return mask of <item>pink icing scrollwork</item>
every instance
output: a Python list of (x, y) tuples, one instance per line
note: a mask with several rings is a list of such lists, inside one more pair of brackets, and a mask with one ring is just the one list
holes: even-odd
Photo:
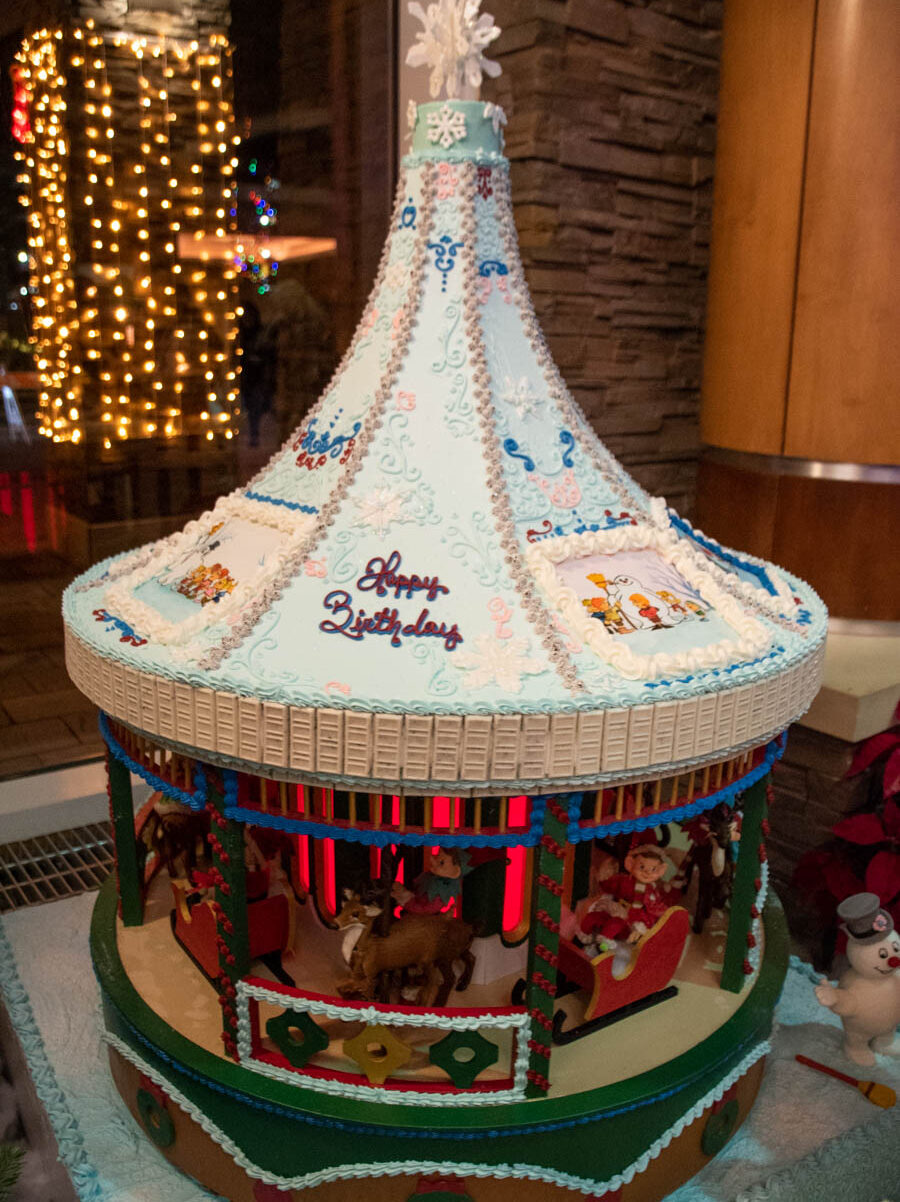
[(575, 478), (573, 470), (567, 469), (559, 480), (552, 482), (546, 479), (535, 478), (535, 482), (548, 498), (553, 506), (560, 508), (572, 508), (580, 502), (582, 494)]
[(439, 200), (447, 199), (454, 196), (459, 180), (452, 166), (449, 162), (440, 162), (438, 166), (437, 188), (436, 193)]
[(512, 611), (505, 603), (501, 597), (497, 596), (489, 601), (487, 607), (492, 620), (495, 624), (495, 634), (498, 639), (509, 639), (512, 635), (512, 629), (505, 624), (512, 615)]

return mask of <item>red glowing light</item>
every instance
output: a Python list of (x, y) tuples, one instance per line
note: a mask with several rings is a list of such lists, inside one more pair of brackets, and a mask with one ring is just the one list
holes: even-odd
[(330, 915), (337, 913), (336, 896), (335, 850), (334, 840), (325, 838), (322, 842), (323, 848), (324, 892), (325, 907)]
[(297, 837), (297, 873), (299, 882), (303, 889), (308, 892), (310, 879), (309, 868), (309, 836), (305, 835), (301, 835)]
[[(513, 933), (522, 921), (525, 907), (525, 882), (527, 851), (523, 846), (507, 848), (506, 854), (508, 862), (506, 871), (502, 925), (505, 933)], [(526, 825), (528, 799), (524, 796), (510, 798), (508, 804), (508, 824), (510, 828), (520, 828)]]
[(29, 92), (23, 81), (18, 67), (14, 66), (11, 72), (13, 84), (13, 98), (11, 118), (11, 134), (21, 144), (32, 141), (32, 136), (28, 110), (30, 97)]

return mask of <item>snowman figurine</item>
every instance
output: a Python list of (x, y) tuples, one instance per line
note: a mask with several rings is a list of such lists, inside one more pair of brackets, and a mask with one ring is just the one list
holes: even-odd
[(847, 898), (838, 907), (838, 916), (843, 919), (842, 928), (848, 936), (847, 953), (850, 966), (835, 988), (824, 979), (814, 988), (818, 1001), (841, 1018), (844, 1029), (844, 1051), (848, 1058), (863, 1067), (875, 1064), (874, 1051), (900, 1056), (900, 1041), (895, 1038), (900, 1019), (900, 935), (895, 931), (891, 915), (879, 905), (879, 898), (873, 893), (859, 893)]

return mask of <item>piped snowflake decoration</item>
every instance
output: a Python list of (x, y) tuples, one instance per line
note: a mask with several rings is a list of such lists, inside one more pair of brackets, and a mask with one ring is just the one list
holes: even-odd
[(479, 689), (493, 684), (507, 692), (518, 693), (522, 690), (522, 676), (540, 674), (546, 671), (546, 664), (527, 655), (528, 639), (516, 638), (499, 641), (491, 634), (484, 633), (476, 637), (474, 650), (454, 654), (454, 666), (463, 668), (466, 672), (464, 687), (470, 690)]
[(484, 74), (495, 78), (501, 71), (499, 64), (484, 57), (483, 50), (501, 34), (489, 13), (479, 15), (481, 0), (438, 0), (424, 8), (417, 2), (409, 3), (407, 11), (425, 27), (417, 35), (417, 41), (409, 50), (406, 61), (410, 67), (427, 66), (431, 68), (428, 92), (436, 99), (444, 86), (448, 97), (460, 97), (464, 88), (477, 92)]
[(484, 106), (484, 117), (491, 121), (493, 129), (495, 135), (499, 135), (501, 127), (507, 125), (507, 116), (505, 111), (501, 106), (491, 102), (487, 102)]
[(467, 131), (465, 117), (461, 111), (452, 109), (446, 101), (436, 113), (429, 113), (427, 117), (428, 130), (427, 135), (429, 142), (438, 144), (444, 149), (448, 149), (457, 141), (464, 139)]
[(358, 511), (358, 522), (373, 529), (378, 536), (382, 537), (393, 524), (413, 520), (412, 516), (406, 511), (410, 495), (408, 491), (398, 491), (384, 485), (373, 489), (364, 496), (354, 501)]
[(527, 377), (521, 377), (517, 382), (507, 376), (505, 379), (503, 389), (500, 394), (500, 399), (513, 408), (520, 419), (525, 419), (534, 415), (540, 400), (531, 389)]

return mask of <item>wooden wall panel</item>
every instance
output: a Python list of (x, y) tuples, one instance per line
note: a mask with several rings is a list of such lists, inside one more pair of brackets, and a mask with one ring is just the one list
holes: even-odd
[(769, 454), (781, 453), (802, 190), (804, 149), (816, 0), (729, 0), (725, 7), (701, 428), (703, 442), (732, 449)]
[(898, 114), (898, 80), (900, 76), (900, 4), (893, 0), (819, 0), (818, 8), (794, 338), (784, 454), (808, 458), (866, 463), (900, 462), (900, 329), (900, 118)]
[(828, 480), (795, 476), (777, 476), (764, 471), (742, 470), (728, 464), (703, 459), (698, 476), (698, 524), (708, 533), (727, 544), (762, 556), (811, 582), (836, 618), (900, 622), (900, 574), (895, 556), (883, 549), (900, 547), (900, 508), (895, 485)]

